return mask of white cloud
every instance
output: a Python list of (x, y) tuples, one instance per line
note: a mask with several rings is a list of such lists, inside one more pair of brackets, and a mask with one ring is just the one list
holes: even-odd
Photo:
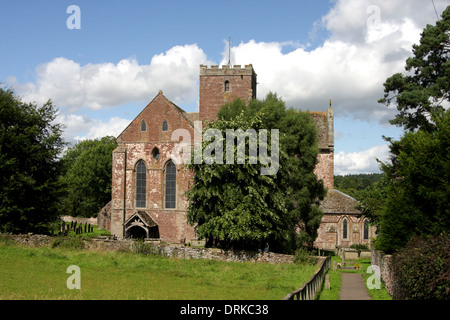
[(99, 120), (92, 119), (87, 117), (73, 114), (67, 115), (60, 115), (54, 120), (67, 126), (63, 134), (66, 141), (70, 143), (75, 143), (76, 141), (90, 139), (98, 139), (108, 135), (116, 137), (128, 126), (131, 120), (118, 117), (112, 117), (106, 122)]
[(13, 77), (8, 77), (7, 82), (19, 92), (23, 100), (42, 103), (50, 99), (59, 107), (74, 112), (83, 108), (88, 108), (94, 110), (109, 108), (136, 101), (147, 101), (157, 94), (158, 90), (162, 90), (176, 103), (189, 103), (198, 99), (197, 85), (199, 72), (199, 65), (209, 63), (204, 52), (195, 44), (192, 45), (176, 46), (166, 52), (154, 56), (148, 65), (141, 65), (134, 58), (126, 58), (115, 64), (111, 63), (89, 64), (82, 66), (76, 62), (63, 57), (56, 58), (36, 68), (36, 83), (21, 84)]
[(335, 175), (345, 175), (350, 174), (369, 173), (380, 172), (380, 165), (376, 159), (378, 159), (383, 162), (386, 162), (389, 158), (389, 147), (386, 145), (379, 145), (360, 152), (352, 152), (346, 153), (342, 151), (335, 154), (334, 159), (334, 165)]
[[(258, 97), (262, 98), (270, 91), (276, 92), (286, 101), (287, 105), (307, 110), (322, 110), (328, 106), (328, 102), (331, 98), (336, 117), (349, 115), (360, 120), (375, 121), (384, 124), (397, 112), (376, 102), (383, 96), (383, 83), (392, 73), (404, 71), (405, 60), (411, 53), (411, 46), (419, 41), (420, 33), (427, 23), (435, 23), (436, 17), (431, 3), (421, 0), (401, 1), (379, 0), (338, 0), (330, 11), (311, 28), (326, 28), (330, 35), (323, 44), (315, 48), (295, 42), (257, 42), (253, 40), (232, 47), (232, 63), (244, 65), (252, 63), (258, 75)], [(86, 108), (93, 110), (108, 109), (134, 102), (147, 102), (161, 89), (168, 98), (179, 105), (192, 105), (198, 103), (198, 80), (200, 64), (216, 64), (208, 60), (204, 51), (195, 44), (172, 47), (164, 53), (154, 55), (149, 64), (140, 64), (135, 58), (126, 58), (117, 63), (105, 63), (81, 65), (75, 61), (60, 56), (36, 68), (36, 82), (21, 84), (13, 76), (6, 80), (24, 100), (42, 103), (50, 98), (59, 109), (67, 126), (66, 135), (71, 138), (98, 137), (105, 133), (116, 135), (118, 130), (128, 119), (114, 118), (99, 121), (75, 114)], [(446, 7), (445, 1), (435, 0), (439, 14)], [(228, 63), (228, 50), (224, 49), (221, 65)], [(374, 16), (374, 12), (378, 12), (380, 16)]]

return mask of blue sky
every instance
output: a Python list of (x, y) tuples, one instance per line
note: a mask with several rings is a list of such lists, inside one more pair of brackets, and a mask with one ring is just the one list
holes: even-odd
[[(421, 32), (427, 24), (435, 24), (436, 14), (431, 0), (260, 1), (97, 1), (2, 1), (0, 16), (0, 82), (5, 87), (11, 87), (25, 101), (34, 101), (39, 104), (50, 98), (60, 110), (59, 121), (66, 125), (65, 138), (71, 142), (85, 138), (98, 138), (105, 135), (117, 135), (161, 89), (167, 97), (188, 112), (197, 111), (199, 64), (222, 64), (228, 62), (227, 39), (232, 36), (231, 63), (242, 65), (252, 63), (258, 76), (258, 99), (270, 91), (278, 93), (289, 106), (306, 110), (326, 110), (331, 98), (335, 116), (335, 174), (379, 172), (375, 158), (386, 159), (389, 153), (381, 135), (400, 137), (401, 130), (388, 124), (396, 112), (376, 102), (383, 94), (383, 81), (395, 72), (403, 72), (405, 59), (411, 55), (411, 45), (419, 41)], [(73, 13), (66, 12), (70, 4), (80, 7), (80, 29), (69, 29), (66, 23)], [(439, 15), (450, 2), (446, 0), (433, 0)]]

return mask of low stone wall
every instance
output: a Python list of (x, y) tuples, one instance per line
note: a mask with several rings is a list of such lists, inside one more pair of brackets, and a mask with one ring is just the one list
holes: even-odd
[(206, 259), (224, 261), (247, 262), (283, 263), (294, 263), (294, 256), (269, 252), (236, 251), (232, 250), (226, 251), (220, 249), (206, 248), (195, 248), (184, 246), (175, 246), (156, 244), (150, 244), (159, 247), (166, 256), (187, 259)]
[(385, 286), (389, 294), (393, 297), (395, 296), (396, 284), (393, 270), (392, 265), (392, 261), (393, 255), (387, 255), (377, 250), (372, 250), (371, 255), (371, 264), (380, 267), (380, 273), (381, 279)]
[(33, 235), (29, 234), (23, 235), (24, 234), (18, 235), (14, 235), (0, 234), (4, 241), (8, 242), (12, 241), (13, 242), (20, 245), (24, 245), (36, 247), (43, 247), (50, 246), (53, 242), (55, 238), (45, 235)]
[[(129, 251), (134, 252), (138, 251), (143, 252), (157, 253), (167, 257), (171, 257), (185, 259), (207, 259), (225, 261), (246, 262), (285, 263), (294, 263), (294, 256), (269, 252), (236, 251), (232, 250), (227, 251), (219, 249), (209, 248), (198, 248), (186, 246), (156, 243), (148, 242), (144, 243), (134, 242), (128, 239), (116, 240), (95, 238), (83, 239), (86, 249), (90, 250), (109, 251)], [(27, 235), (1, 235), (6, 237), (7, 241), (13, 241), (18, 244), (38, 247), (49, 246), (58, 238), (42, 235), (37, 235), (29, 234)]]

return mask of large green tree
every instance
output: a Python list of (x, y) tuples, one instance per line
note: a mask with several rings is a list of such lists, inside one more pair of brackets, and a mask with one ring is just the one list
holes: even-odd
[(383, 164), (382, 169), (389, 180), (386, 189), (386, 201), (379, 217), (378, 232), (376, 243), (378, 248), (389, 253), (402, 248), (413, 235), (438, 235), (450, 231), (450, 110), (446, 110), (443, 115), (435, 118), (435, 130), (431, 131), (419, 130), (415, 132), (408, 132), (398, 141), (391, 141), (390, 151), (393, 156), (392, 162)]
[[(225, 247), (252, 249), (262, 248), (267, 241), (273, 250), (291, 252), (301, 245), (311, 246), (316, 237), (322, 214), (318, 207), (318, 201), (323, 199), (325, 192), (322, 181), (318, 181), (313, 171), (316, 164), (318, 151), (315, 127), (309, 114), (286, 108), (284, 102), (274, 94), (270, 94), (263, 100), (252, 100), (247, 107), (244, 102), (238, 99), (222, 107), (219, 113), (217, 121), (210, 123), (206, 129), (217, 129), (221, 136), (210, 142), (203, 141), (202, 150), (223, 142), (223, 163), (199, 164), (192, 163), (189, 167), (195, 171), (194, 183), (187, 193), (189, 200), (188, 221), (195, 225), (199, 236), (208, 240), (210, 244)], [(234, 140), (232, 156), (226, 148), (226, 131), (241, 129), (245, 132), (253, 129), (257, 134), (262, 129), (267, 129), (267, 156), (274, 155), (276, 146), (271, 144), (273, 140), (278, 142), (279, 153), (277, 170), (273, 174), (265, 175), (261, 174), (261, 169), (268, 166), (261, 163), (261, 158), (255, 163), (251, 163), (250, 141), (246, 140), (245, 162), (241, 164), (237, 163), (238, 139)], [(271, 129), (278, 129), (279, 140), (273, 135)], [(226, 161), (227, 157), (235, 159), (233, 165)], [(217, 152), (213, 153), (213, 157), (218, 156)]]
[(387, 252), (391, 252), (401, 249), (413, 235), (437, 235), (450, 231), (450, 178), (449, 174), (450, 170), (450, 116), (448, 108), (450, 101), (450, 64), (449, 59), (450, 51), (450, 6), (442, 13), (442, 19), (436, 22), (435, 26), (428, 24), (421, 35), (420, 44), (413, 46), (413, 56), (406, 61), (407, 74), (395, 74), (386, 80), (384, 98), (379, 101), (387, 105), (395, 104), (399, 112), (391, 124), (403, 126), (405, 132), (398, 142), (391, 138), (385, 138), (390, 144), (391, 159), (381, 166), (384, 173), (383, 184), (384, 190), (378, 190), (374, 198), (384, 194), (385, 198), (381, 207), (372, 206), (375, 219), (378, 223), (376, 244), (377, 248)]
[(62, 213), (67, 215), (87, 217), (95, 217), (98, 212), (111, 198), (112, 162), (112, 152), (117, 146), (115, 137), (107, 136), (100, 139), (88, 140), (81, 141), (66, 151), (62, 158), (63, 166), (63, 174), (61, 179), (67, 187), (67, 194), (62, 207)]
[(58, 111), (49, 101), (41, 106), (31, 103), (25, 103), (15, 96), (13, 90), (0, 88), (0, 230), (14, 233), (37, 232), (47, 232), (50, 224), (58, 218), (59, 201), (63, 193), (63, 188), (58, 178), (61, 171), (61, 166), (58, 157), (64, 146), (64, 142), (62, 138), (62, 125), (54, 122)]
[(384, 84), (385, 92), (384, 97), (378, 101), (387, 105), (392, 105), (396, 106), (399, 112), (391, 123), (399, 126), (403, 126), (406, 130), (411, 131), (420, 128), (424, 130), (432, 130), (436, 127), (432, 115), (441, 114), (444, 109), (445, 104), (449, 104), (450, 98), (450, 5), (442, 14), (442, 19), (436, 22), (436, 25), (427, 25), (421, 35), (420, 44), (413, 45), (413, 56), (407, 59), (405, 67), (407, 74), (397, 73), (388, 78)]

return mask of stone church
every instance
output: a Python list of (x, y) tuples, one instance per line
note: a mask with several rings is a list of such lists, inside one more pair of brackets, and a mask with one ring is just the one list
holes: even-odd
[[(160, 91), (153, 99), (124, 130), (117, 138), (118, 147), (113, 151), (112, 178), (112, 201), (98, 214), (99, 228), (105, 228), (118, 238), (149, 238), (178, 243), (188, 243), (197, 238), (193, 227), (187, 223), (187, 212), (188, 202), (184, 195), (192, 182), (193, 174), (172, 158), (172, 152), (177, 142), (171, 141), (172, 132), (177, 129), (186, 129), (194, 138), (194, 121), (205, 121), (217, 118), (217, 113), (222, 105), (238, 97), (247, 102), (256, 97), (257, 77), (252, 65), (216, 66), (208, 67), (200, 64), (199, 112), (188, 113), (173, 103)], [(375, 237), (373, 229), (354, 207), (356, 200), (333, 188), (334, 178), (334, 122), (333, 111), (330, 105), (327, 111), (310, 113), (317, 127), (319, 144), (318, 164), (315, 171), (317, 177), (323, 180), (328, 193), (321, 205), (324, 214), (315, 244), (318, 248), (332, 250), (339, 246), (349, 246), (354, 243), (368, 243), (371, 237)]]

